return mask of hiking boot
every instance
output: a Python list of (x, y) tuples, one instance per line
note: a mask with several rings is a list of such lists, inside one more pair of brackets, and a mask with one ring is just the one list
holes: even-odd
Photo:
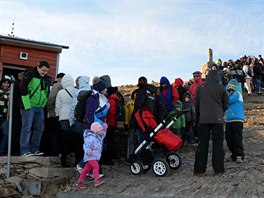
[(95, 185), (94, 186), (96, 187), (104, 183), (104, 182), (103, 178), (99, 176), (96, 180), (95, 178)]
[(32, 156), (34, 155), (30, 152), (27, 152), (21, 155), (22, 156), (26, 156), (27, 157)]
[(80, 188), (83, 189), (87, 188), (86, 187), (86, 183), (85, 185), (84, 180), (79, 179), (76, 183), (75, 185)]
[(81, 173), (83, 169), (78, 163), (75, 168), (75, 170), (79, 172), (81, 175)]
[(238, 163), (242, 163), (243, 161), (242, 157), (241, 156), (237, 156), (236, 159), (237, 164)]

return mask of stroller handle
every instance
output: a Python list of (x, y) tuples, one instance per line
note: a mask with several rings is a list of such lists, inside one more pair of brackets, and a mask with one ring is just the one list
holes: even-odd
[(174, 112), (176, 113), (172, 114), (168, 119), (167, 117), (167, 120), (171, 120), (167, 126), (166, 127), (166, 128), (170, 128), (171, 125), (176, 121), (177, 121), (178, 118), (184, 114), (190, 111), (188, 110), (190, 109), (185, 109), (183, 110), (178, 113)]

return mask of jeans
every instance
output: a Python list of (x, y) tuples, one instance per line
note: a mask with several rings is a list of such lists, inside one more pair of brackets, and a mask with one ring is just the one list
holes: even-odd
[(254, 78), (254, 82), (256, 87), (256, 91), (257, 93), (261, 93), (262, 91), (261, 82), (261, 78)]
[(6, 147), (8, 143), (9, 127), (9, 121), (3, 118), (0, 118), (0, 126), (2, 130), (2, 138), (0, 140), (0, 154), (2, 154), (6, 153)]
[[(21, 109), (20, 111), (22, 120), (22, 124), (20, 140), (20, 151), (21, 155), (25, 153), (30, 152), (34, 153), (39, 150), (40, 143), (43, 131), (44, 131), (44, 112), (43, 108), (39, 107), (31, 107), (33, 108), (27, 110)], [(31, 133), (31, 129), (33, 125), (33, 130)]]

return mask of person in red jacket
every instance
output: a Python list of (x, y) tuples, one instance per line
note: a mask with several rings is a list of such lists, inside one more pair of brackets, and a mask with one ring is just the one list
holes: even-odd
[(193, 74), (193, 84), (190, 86), (189, 91), (191, 93), (192, 97), (192, 102), (194, 105), (195, 98), (195, 94), (197, 89), (200, 85), (204, 83), (202, 80), (201, 72), (199, 71), (195, 71)]
[(102, 156), (101, 163), (107, 165), (112, 165), (113, 163), (113, 159), (117, 157), (115, 144), (115, 140), (117, 124), (117, 111), (118, 113), (117, 106), (117, 102), (115, 101), (120, 101), (120, 99), (117, 94), (117, 87), (108, 87), (107, 91), (109, 104), (110, 104), (110, 107), (107, 115), (106, 122), (108, 125), (108, 127), (105, 140), (104, 139), (107, 148), (105, 152)]

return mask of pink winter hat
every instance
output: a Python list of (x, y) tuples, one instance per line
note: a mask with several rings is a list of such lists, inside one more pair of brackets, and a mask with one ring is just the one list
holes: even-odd
[(91, 124), (91, 131), (95, 132), (99, 132), (97, 131), (103, 130), (103, 128), (99, 122), (95, 122)]

